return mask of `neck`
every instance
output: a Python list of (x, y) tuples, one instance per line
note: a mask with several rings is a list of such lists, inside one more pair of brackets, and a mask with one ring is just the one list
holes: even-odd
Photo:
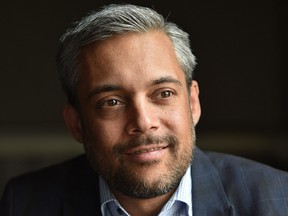
[(118, 201), (127, 212), (132, 216), (154, 216), (158, 215), (161, 210), (173, 194), (175, 190), (172, 191), (167, 193), (163, 195), (152, 198), (146, 199), (140, 199), (134, 198), (124, 195), (121, 193), (117, 191), (113, 191), (114, 194)]

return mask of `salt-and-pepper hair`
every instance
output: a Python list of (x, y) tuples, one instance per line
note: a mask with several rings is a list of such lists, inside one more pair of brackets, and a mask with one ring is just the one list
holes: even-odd
[(60, 39), (60, 44), (57, 56), (57, 64), (60, 81), (65, 92), (69, 103), (76, 105), (77, 101), (75, 94), (78, 81), (78, 77), (81, 70), (81, 61), (80, 57), (81, 49), (86, 45), (98, 41), (104, 40), (117, 35), (126, 34), (130, 32), (139, 32), (160, 31), (166, 33), (172, 42), (178, 62), (185, 74), (187, 87), (190, 87), (193, 77), (193, 71), (196, 65), (196, 59), (191, 50), (190, 45), (189, 35), (174, 23), (166, 21), (162, 15), (150, 8), (128, 4), (112, 4), (104, 7), (100, 10), (91, 12), (80, 20), (72, 24), (72, 25), (63, 35)]

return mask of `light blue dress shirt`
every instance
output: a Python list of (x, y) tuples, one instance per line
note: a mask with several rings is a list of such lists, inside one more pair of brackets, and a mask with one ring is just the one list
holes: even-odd
[[(175, 192), (162, 209), (158, 216), (168, 216), (166, 215), (173, 216), (171, 215), (178, 216), (193, 216), (192, 205), (192, 187), (191, 170), (190, 166), (189, 166), (179, 185), (179, 186)], [(101, 211), (103, 216), (130, 216), (126, 211), (120, 204), (114, 196), (110, 190), (107, 184), (102, 177), (99, 177), (100, 196), (101, 206)]]

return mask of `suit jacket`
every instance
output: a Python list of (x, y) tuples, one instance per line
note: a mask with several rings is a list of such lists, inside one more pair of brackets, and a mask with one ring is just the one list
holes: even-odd
[[(204, 152), (196, 148), (191, 171), (192, 175), (192, 194), (193, 216), (288, 216), (288, 173), (253, 161), (230, 155), (212, 152)], [(0, 205), (0, 216), (92, 216), (101, 215), (100, 208), (98, 181), (98, 175), (91, 168), (85, 156), (83, 155), (66, 162), (15, 178), (9, 181)]]

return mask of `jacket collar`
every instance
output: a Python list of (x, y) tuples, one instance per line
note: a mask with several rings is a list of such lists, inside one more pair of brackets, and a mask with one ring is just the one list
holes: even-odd
[(194, 157), (191, 170), (192, 174), (192, 191), (193, 201), (192, 199), (193, 207), (193, 215), (210, 216), (220, 215), (223, 216), (233, 215), (232, 211), (233, 211), (223, 187), (219, 174), (207, 156), (200, 150), (196, 147), (194, 151)]

